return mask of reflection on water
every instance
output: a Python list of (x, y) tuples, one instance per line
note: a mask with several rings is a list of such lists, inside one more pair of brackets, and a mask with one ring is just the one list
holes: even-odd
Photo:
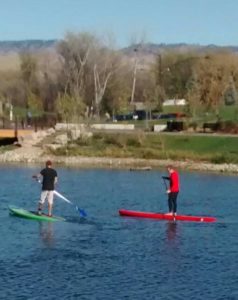
[(55, 243), (54, 237), (53, 224), (52, 222), (39, 222), (39, 230), (40, 236), (44, 245), (49, 248), (53, 247)]
[(176, 239), (177, 237), (177, 228), (178, 230), (177, 223), (175, 222), (168, 222), (167, 225), (167, 231), (166, 229), (167, 239), (168, 241), (172, 241)]

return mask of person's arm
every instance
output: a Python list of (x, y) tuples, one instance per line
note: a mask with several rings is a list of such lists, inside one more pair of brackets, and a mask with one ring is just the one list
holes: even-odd
[(55, 171), (54, 169), (55, 173), (54, 186), (58, 181), (58, 175), (56, 169)]
[(169, 182), (169, 186), (167, 190), (168, 195), (170, 193), (171, 193), (172, 180), (173, 180), (171, 175), (171, 173), (169, 177), (167, 177), (167, 179)]
[(32, 178), (38, 180), (36, 181), (40, 181), (43, 176), (43, 170), (41, 170), (40, 173), (33, 175)]
[(39, 181), (40, 180), (42, 176), (40, 172), (39, 174), (36, 174), (32, 176), (32, 178), (38, 180)]

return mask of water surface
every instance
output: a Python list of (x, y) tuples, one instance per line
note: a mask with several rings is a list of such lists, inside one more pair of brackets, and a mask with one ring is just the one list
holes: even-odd
[(161, 171), (133, 172), (125, 170), (84, 170), (61, 168), (57, 169), (59, 177), (58, 191), (85, 210), (88, 215), (87, 219), (81, 219), (74, 207), (59, 199), (55, 201), (55, 214), (66, 217), (68, 222), (51, 223), (32, 221), (9, 216), (7, 205), (12, 204), (29, 209), (36, 209), (41, 186), (31, 180), (31, 175), (39, 170), (33, 167), (2, 166), (0, 171), (1, 187), (0, 218), (1, 222), (0, 281), (0, 299), (81, 299), (115, 300), (126, 299), (132, 300), (145, 299), (238, 299), (237, 283), (238, 251), (237, 229), (238, 221), (237, 176), (181, 172), (181, 191), (178, 201), (178, 209), (181, 214), (210, 215), (218, 217), (218, 222), (213, 224), (178, 222), (174, 224), (166, 221), (148, 220), (118, 217), (119, 208), (163, 212), (167, 211), (167, 203)]

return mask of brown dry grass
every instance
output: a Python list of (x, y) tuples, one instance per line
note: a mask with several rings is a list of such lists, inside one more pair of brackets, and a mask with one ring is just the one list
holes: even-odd
[(19, 70), (20, 66), (20, 62), (19, 57), (17, 53), (10, 53), (8, 54), (0, 54), (0, 71), (17, 70)]

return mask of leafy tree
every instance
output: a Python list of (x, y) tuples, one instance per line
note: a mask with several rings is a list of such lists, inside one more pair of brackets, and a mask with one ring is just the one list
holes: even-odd
[(31, 116), (34, 117), (42, 116), (44, 114), (43, 105), (41, 98), (32, 92), (30, 92), (29, 91), (27, 100), (28, 106), (28, 114), (29, 112)]
[(64, 40), (59, 43), (58, 48), (58, 52), (60, 56), (62, 68), (62, 72), (60, 80), (62, 87), (62, 93), (71, 97), (76, 100), (83, 102), (78, 104), (79, 106), (88, 103), (91, 107), (92, 103), (92, 99), (94, 98), (93, 86), (94, 84), (93, 77), (93, 70), (92, 63), (90, 63), (90, 57), (94, 56), (95, 50), (97, 47), (98, 42), (97, 38), (93, 35), (87, 32), (83, 32), (76, 34), (68, 32), (66, 35)]
[(34, 89), (37, 85), (37, 78), (36, 74), (37, 68), (37, 62), (35, 57), (31, 54), (26, 52), (23, 52), (19, 54), (20, 58), (20, 67), (21, 75), (27, 91), (30, 91)]
[(56, 101), (58, 94), (61, 90), (59, 79), (59, 75), (63, 72), (60, 68), (60, 64), (58, 54), (54, 52), (49, 51), (45, 51), (38, 54), (37, 59), (38, 64), (37, 65), (38, 83), (38, 87), (39, 93), (36, 95), (41, 99), (42, 105), (42, 109), (44, 113), (43, 119), (45, 124), (54, 125), (56, 121)]
[(129, 109), (129, 104), (131, 92), (131, 87), (129, 84), (130, 80), (128, 66), (124, 66), (124, 67), (113, 73), (108, 83), (107, 88), (103, 97), (101, 105), (101, 109), (106, 112), (107, 112), (112, 116), (118, 113), (127, 112), (130, 108)]
[(185, 98), (186, 91), (186, 87), (192, 75), (194, 66), (195, 66), (198, 58), (199, 58), (198, 54), (192, 52), (178, 53), (174, 51), (169, 51), (162, 55), (160, 53), (157, 57), (154, 69), (157, 84), (161, 87), (161, 91), (164, 90), (163, 94), (170, 98)]
[(81, 100), (86, 105), (94, 108), (94, 110), (99, 116), (103, 98), (105, 94), (107, 86), (113, 74), (117, 69), (120, 61), (118, 58), (118, 54), (101, 39), (90, 33), (84, 32), (78, 34), (68, 33), (63, 41), (59, 44), (58, 51), (61, 57), (63, 74), (61, 82), (64, 82), (64, 86), (63, 91), (76, 99)]
[(188, 103), (188, 104), (185, 109), (185, 110), (187, 114), (192, 116), (192, 118), (196, 118), (201, 112), (201, 88), (200, 84), (199, 79), (195, 71), (194, 72), (191, 77), (187, 84), (187, 90), (186, 99)]
[(56, 103), (57, 111), (63, 120), (64, 121), (68, 123), (70, 122), (79, 121), (81, 115), (82, 117), (83, 113), (83, 112), (85, 108), (81, 101), (78, 99), (67, 94), (62, 94), (64, 95), (59, 95)]
[(229, 72), (229, 70), (223, 60), (223, 55), (219, 54), (212, 54), (214, 55), (209, 54), (202, 57), (199, 62), (196, 66), (196, 70), (198, 78), (200, 85), (200, 101), (203, 106), (208, 110), (214, 111), (216, 115), (219, 115), (219, 109), (223, 96)]
[(235, 86), (233, 78), (231, 77), (227, 88), (226, 89), (224, 93), (224, 101), (225, 105), (233, 105), (237, 103), (238, 97), (237, 90)]

